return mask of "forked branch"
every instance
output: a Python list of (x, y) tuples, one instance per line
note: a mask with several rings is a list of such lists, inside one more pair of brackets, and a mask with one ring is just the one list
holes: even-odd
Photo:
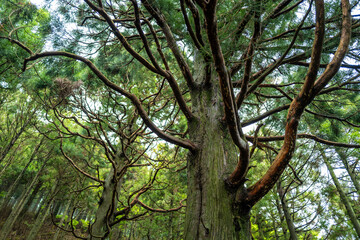
[(261, 179), (248, 189), (248, 194), (246, 201), (249, 206), (252, 206), (270, 191), (277, 181), (289, 163), (295, 148), (297, 133), (297, 129), (300, 118), (305, 108), (314, 98), (335, 74), (338, 70), (348, 48), (350, 41), (351, 26), (350, 5), (348, 0), (342, 0), (342, 33), (340, 43), (333, 59), (330, 64), (333, 68), (328, 67), (315, 83), (316, 74), (319, 67), (321, 50), (315, 49), (315, 46), (323, 46), (323, 36), (316, 36), (323, 33), (324, 23), (324, 8), (323, 1), (320, 0), (316, 2), (316, 21), (315, 40), (312, 51), (311, 63), (302, 89), (298, 96), (291, 103), (287, 117), (287, 121), (285, 129), (284, 142), (282, 147), (269, 169)]
[(148, 115), (146, 111), (143, 107), (140, 100), (133, 94), (125, 90), (108, 79), (90, 60), (75, 54), (59, 51), (52, 52), (45, 52), (37, 54), (25, 59), (23, 69), (24, 71), (28, 62), (36, 60), (42, 58), (52, 56), (62, 56), (70, 58), (76, 60), (80, 61), (86, 64), (95, 75), (107, 86), (126, 97), (131, 101), (138, 111), (146, 126), (150, 128), (158, 137), (164, 140), (173, 144), (178, 145), (191, 151), (196, 151), (197, 148), (195, 144), (188, 140), (177, 138), (165, 133), (156, 126), (151, 120)]

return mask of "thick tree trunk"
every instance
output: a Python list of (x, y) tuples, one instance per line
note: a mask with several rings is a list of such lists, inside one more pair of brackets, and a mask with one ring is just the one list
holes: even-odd
[[(189, 131), (191, 140), (199, 146), (199, 151), (195, 153), (189, 153), (187, 162), (188, 178), (188, 191), (185, 226), (185, 239), (191, 240), (196, 239), (212, 239), (216, 240), (237, 239), (245, 240), (251, 238), (250, 229), (250, 209), (235, 203), (237, 197), (242, 197), (227, 189), (224, 180), (229, 176), (236, 166), (238, 158), (238, 152), (233, 143), (227, 127), (223, 124), (222, 120), (224, 113), (221, 103), (221, 98), (215, 76), (211, 87), (204, 86), (200, 89), (195, 89), (191, 92), (192, 96), (192, 111), (198, 118), (190, 123)], [(198, 76), (199, 79), (205, 79), (201, 76)]]
[(109, 221), (113, 220), (111, 214), (116, 208), (115, 204), (116, 202), (115, 196), (116, 192), (116, 188), (114, 178), (115, 180), (114, 172), (112, 169), (105, 180), (105, 183), (103, 187), (103, 190), (99, 205), (95, 215), (95, 220), (90, 229), (90, 233), (88, 238), (92, 240), (99, 240), (103, 239), (108, 236), (111, 231), (109, 227)]
[(358, 236), (360, 237), (360, 224), (354, 211), (338, 179), (329, 161), (325, 155), (326, 154), (322, 154), (322, 156), (330, 174), (333, 181), (342, 201), (346, 209), (348, 215), (353, 225)]

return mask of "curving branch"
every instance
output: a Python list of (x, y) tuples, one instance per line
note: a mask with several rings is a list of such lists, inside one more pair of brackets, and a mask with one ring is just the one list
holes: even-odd
[[(310, 92), (313, 91), (315, 81), (320, 62), (321, 50), (317, 49), (323, 45), (323, 36), (319, 36), (324, 33), (325, 24), (324, 17), (324, 2), (321, 0), (315, 1), (316, 9), (316, 25), (314, 45), (313, 44), (312, 52), (311, 63), (307, 74), (305, 78), (305, 82), (300, 93), (292, 102), (289, 109), (287, 117), (283, 146), (268, 170), (263, 177), (252, 186), (248, 188), (248, 195), (245, 200), (249, 206), (252, 206), (270, 191), (277, 181), (289, 163), (295, 150), (295, 146), (297, 134), (297, 130), (300, 118), (306, 107), (313, 99), (313, 94)], [(348, 30), (342, 30), (346, 32), (351, 30), (351, 24), (348, 23), (349, 17), (347, 13), (350, 9), (348, 0), (342, 0), (343, 14), (343, 20), (342, 27)], [(343, 41), (341, 41), (339, 45), (339, 49), (344, 49)], [(335, 56), (336, 59), (343, 60)], [(259, 137), (256, 141), (260, 141)]]
[(171, 50), (177, 62), (184, 77), (186, 81), (188, 86), (190, 89), (194, 87), (194, 80), (189, 67), (180, 50), (177, 45), (176, 41), (169, 26), (166, 22), (166, 21), (158, 9), (152, 4), (151, 3), (152, 1), (145, 0), (141, 0), (142, 3), (148, 11), (155, 19), (163, 31), (169, 47)]
[[(239, 93), (236, 98), (236, 106), (238, 110), (241, 106), (246, 96), (248, 88), (248, 85), (250, 81), (251, 77), (252, 62), (254, 51), (255, 45), (257, 41), (261, 34), (260, 19), (260, 13), (259, 11), (255, 11), (254, 22), (254, 32), (251, 40), (250, 41), (245, 58), (246, 58), (244, 70), (244, 74), (241, 85), (241, 89)], [(256, 2), (259, 3), (259, 1)]]
[(203, 46), (204, 45), (202, 41), (198, 39), (192, 27), (187, 14), (184, 1), (186, 0), (180, 0), (180, 3), (181, 9), (187, 30), (189, 33), (189, 34), (197, 49), (200, 50)]
[(140, 19), (140, 13), (138, 5), (136, 1), (135, 0), (131, 0), (132, 3), (134, 8), (135, 24), (136, 28), (139, 33), (141, 39), (144, 45), (145, 50), (153, 65), (157, 70), (158, 72), (163, 74), (165, 77), (166, 73), (161, 68), (157, 62), (151, 50), (145, 34), (142, 29)]
[(241, 125), (244, 127), (253, 124), (266, 118), (269, 116), (287, 109), (290, 107), (290, 104), (286, 104), (286, 105), (281, 106), (268, 111), (256, 117), (242, 122)]
[(78, 60), (86, 64), (95, 75), (107, 86), (126, 97), (131, 101), (138, 111), (142, 119), (146, 125), (148, 127), (160, 138), (168, 142), (182, 147), (188, 149), (193, 152), (197, 150), (197, 148), (195, 144), (188, 140), (177, 138), (167, 134), (158, 128), (150, 119), (147, 113), (143, 107), (140, 100), (133, 94), (125, 90), (109, 80), (90, 60), (75, 54), (59, 51), (52, 52), (45, 52), (37, 54), (25, 59), (23, 67), (24, 71), (28, 62), (36, 60), (42, 58), (52, 56), (62, 56), (70, 58), (76, 60)]
[(350, 5), (348, 1), (342, 0), (341, 3), (343, 17), (341, 35), (340, 42), (338, 47), (335, 53), (333, 58), (324, 71), (319, 77), (314, 84), (314, 86), (311, 92), (311, 97), (314, 98), (328, 83), (333, 77), (337, 73), (341, 66), (341, 64), (348, 50), (350, 42), (351, 36), (351, 30), (352, 26), (351, 21)]
[(273, 10), (272, 14), (269, 15), (269, 18), (274, 19), (290, 11), (295, 8), (305, 0), (300, 0), (293, 5), (285, 9), (284, 8), (293, 1), (291, 0), (283, 0), (283, 1), (279, 3), (275, 9)]
[(311, 101), (309, 97), (310, 92), (313, 87), (314, 83), (315, 82), (320, 65), (322, 49), (324, 40), (325, 30), (325, 22), (324, 3), (321, 1), (316, 1), (315, 8), (316, 6), (316, 20), (315, 37), (314, 42), (312, 48), (312, 52), (310, 65), (308, 69), (307, 75), (306, 75), (304, 84), (298, 98), (307, 98)]
[(151, 71), (158, 74), (162, 74), (156, 68), (138, 53), (133, 49), (126, 39), (120, 32), (109, 15), (106, 13), (104, 9), (95, 5), (90, 1), (88, 0), (84, 0), (90, 8), (101, 15), (105, 20), (106, 21), (116, 37), (117, 37), (127, 51), (136, 59), (147, 68)]
[(180, 205), (180, 206), (176, 208), (170, 209), (158, 209), (152, 208), (149, 206), (140, 201), (141, 200), (136, 199), (136, 203), (137, 203), (145, 209), (152, 212), (165, 213), (167, 213), (177, 211), (184, 207), (187, 207), (181, 203), (183, 202), (181, 200)]
[[(321, 138), (315, 135), (304, 133), (299, 133), (301, 134), (297, 134), (296, 138), (301, 139), (305, 138), (307, 139), (311, 139), (319, 143), (320, 143), (331, 146), (349, 148), (360, 148), (360, 144), (353, 144), (337, 142), (332, 141)], [(282, 136), (275, 136), (259, 137), (258, 136), (256, 140), (259, 142), (264, 142), (281, 141), (285, 139), (285, 135), (280, 135)], [(251, 136), (246, 136), (246, 139), (252, 142), (255, 140), (255, 137)]]
[(104, 181), (92, 176), (78, 167), (71, 158), (67, 155), (66, 154), (63, 149), (63, 139), (61, 138), (60, 144), (60, 148), (61, 152), (63, 155), (70, 163), (76, 170), (88, 178), (92, 179), (93, 180), (102, 184), (106, 183)]
[(194, 4), (192, 0), (185, 0), (185, 1), (191, 12), (193, 17), (195, 28), (195, 33), (197, 38), (199, 42), (203, 47), (204, 43), (201, 33), (202, 28), (201, 23), (199, 11), (195, 4)]
[[(348, 64), (341, 64), (341, 66), (339, 67), (343, 68), (356, 69), (360, 69), (360, 65)], [(299, 61), (297, 62), (290, 62), (290, 64), (299, 66), (303, 66), (307, 67), (311, 64), (310, 63)], [(328, 64), (320, 64), (321, 69), (322, 68), (326, 68)]]
[(33, 53), (30, 48), (29, 48), (19, 41), (11, 38), (12, 37), (8, 37), (0, 36), (0, 39), (5, 39), (17, 45), (23, 49), (27, 52), (32, 55)]

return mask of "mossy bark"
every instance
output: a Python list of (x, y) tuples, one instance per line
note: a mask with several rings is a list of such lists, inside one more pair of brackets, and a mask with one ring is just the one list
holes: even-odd
[[(242, 240), (251, 239), (250, 228), (250, 209), (241, 205), (238, 200), (242, 197), (237, 193), (228, 189), (225, 184), (225, 179), (229, 176), (236, 166), (238, 159), (238, 152), (231, 139), (228, 129), (222, 120), (224, 115), (221, 98), (217, 82), (216, 77), (211, 77), (213, 78), (207, 86), (199, 84), (197, 88), (192, 90), (192, 110), (196, 118), (189, 125), (190, 139), (198, 145), (199, 151), (193, 153), (189, 153), (187, 165), (188, 175), (188, 191), (185, 226), (185, 239), (212, 239), (217, 240), (240, 239)], [(205, 75), (197, 76), (198, 83), (200, 78)]]

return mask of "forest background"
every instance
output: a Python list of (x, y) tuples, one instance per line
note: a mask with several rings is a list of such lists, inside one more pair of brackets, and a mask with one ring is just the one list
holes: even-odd
[(359, 1), (293, 1), (289, 0), (273, 1), (130, 0), (86, 1), (69, 0), (47, 1), (40, 6), (28, 1), (0, 0), (0, 239), (314, 239), (358, 239), (360, 235), (360, 194), (359, 171), (360, 126)]

